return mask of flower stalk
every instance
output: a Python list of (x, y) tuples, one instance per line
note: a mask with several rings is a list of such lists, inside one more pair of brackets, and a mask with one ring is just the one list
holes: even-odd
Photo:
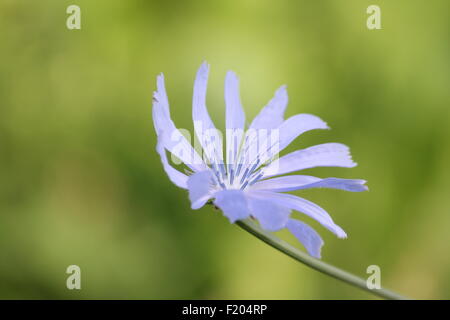
[(269, 245), (296, 260), (320, 272), (339, 280), (378, 296), (385, 299), (394, 300), (405, 300), (407, 298), (390, 290), (384, 288), (376, 289), (369, 289), (365, 279), (359, 277), (320, 260), (312, 257), (272, 234), (261, 229), (257, 224), (247, 218), (246, 220), (241, 220), (236, 222), (240, 227)]

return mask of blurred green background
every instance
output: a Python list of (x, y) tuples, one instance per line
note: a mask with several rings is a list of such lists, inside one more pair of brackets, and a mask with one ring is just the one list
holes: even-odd
[[(359, 166), (353, 169), (335, 168), (312, 169), (305, 172), (322, 177), (367, 178), (371, 192), (350, 193), (334, 190), (314, 190), (295, 193), (322, 205), (350, 236), (342, 241), (320, 226), (308, 220), (324, 238), (323, 260), (365, 277), (367, 265), (380, 265), (383, 285), (414, 298), (450, 298), (450, 183), (449, 4), (448, 0), (294, 1), (235, 0), (231, 1), (128, 1), (108, 0), (34, 1), (0, 0), (0, 298), (28, 298), (273, 299), (366, 299), (372, 296), (318, 273), (294, 261), (247, 234), (210, 207), (192, 212), (186, 192), (171, 184), (163, 170), (155, 148), (156, 141), (151, 118), (151, 97), (157, 74), (164, 71), (173, 119), (178, 127), (192, 130), (191, 115), (192, 88), (195, 72), (204, 59), (212, 65), (207, 100), (210, 112), (220, 129), (224, 126), (223, 82), (226, 70), (232, 69), (240, 75), (242, 101), (250, 120), (282, 84), (287, 84), (290, 101), (286, 116), (304, 112), (316, 114), (329, 123), (333, 131), (307, 133), (295, 141), (288, 151), (324, 142), (342, 142), (350, 146)], [(66, 29), (66, 7), (72, 3), (81, 6), (81, 30)], [(66, 267), (72, 264), (81, 266), (81, 291), (66, 289)], [(381, 6), (382, 30), (368, 30), (366, 9), (371, 3)], [(279, 236), (299, 246), (295, 239), (284, 233)]]

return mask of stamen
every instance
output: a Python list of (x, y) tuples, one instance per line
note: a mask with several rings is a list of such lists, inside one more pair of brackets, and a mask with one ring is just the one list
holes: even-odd
[(246, 181), (245, 182), (241, 187), (240, 190), (244, 190), (247, 185), (249, 181), (248, 180)]
[(243, 163), (239, 163), (238, 166), (236, 174), (236, 176), (239, 176), (240, 175), (240, 171), (241, 171), (243, 165), (241, 164)]
[(249, 184), (250, 186), (257, 182), (263, 175), (263, 173), (261, 173), (257, 175)]
[(256, 169), (259, 164), (260, 160), (258, 156), (257, 162), (252, 166), (252, 169), (251, 167), (250, 172), (252, 172)]
[(226, 172), (225, 164), (222, 162), (220, 162), (219, 165), (220, 170), (222, 174), (223, 179), (225, 179), (226, 175), (227, 175)]
[(249, 170), (249, 168), (247, 168), (244, 173), (240, 181), (240, 183), (241, 185), (244, 181)]
[(226, 189), (226, 187), (224, 183), (223, 182), (219, 182), (219, 185), (224, 189)]
[(234, 171), (235, 170), (231, 169), (230, 178), (230, 185), (233, 185), (234, 177)]

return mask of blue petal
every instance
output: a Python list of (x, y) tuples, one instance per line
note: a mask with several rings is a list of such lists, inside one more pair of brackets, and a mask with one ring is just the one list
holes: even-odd
[(245, 114), (241, 104), (239, 90), (239, 81), (235, 73), (231, 71), (229, 71), (226, 76), (225, 85), (225, 92), (226, 114), (226, 129), (243, 129), (245, 122)]
[(273, 178), (259, 181), (252, 186), (252, 189), (261, 190), (267, 190), (277, 192), (287, 192), (297, 190), (313, 188), (326, 188), (339, 189), (354, 192), (360, 192), (368, 190), (365, 180), (353, 179), (327, 178), (323, 179), (311, 176), (299, 175), (293, 175), (291, 176), (286, 176)]
[(198, 172), (190, 176), (187, 181), (187, 185), (189, 192), (189, 196), (191, 203), (191, 209), (198, 209), (204, 206), (207, 201), (211, 198), (212, 181), (212, 174), (210, 170), (206, 170), (204, 171)]
[(258, 220), (262, 228), (268, 231), (277, 231), (285, 227), (290, 215), (291, 210), (274, 202), (270, 200), (260, 196), (256, 192), (254, 195), (250, 192), (247, 192), (248, 200), (249, 207), (252, 215)]
[(241, 104), (239, 92), (239, 81), (235, 73), (231, 71), (229, 71), (226, 76), (225, 83), (225, 92), (226, 114), (226, 159), (228, 164), (235, 164), (237, 154), (237, 150), (241, 143), (242, 137), (243, 139), (245, 120), (245, 114)]
[(281, 86), (276, 92), (274, 96), (270, 101), (260, 112), (254, 119), (251, 124), (249, 128), (252, 129), (272, 129), (276, 128), (281, 125), (284, 119), (284, 113), (287, 106), (288, 100), (286, 86)]
[(173, 154), (194, 171), (201, 171), (207, 168), (202, 159), (192, 147), (186, 139), (176, 127), (170, 117), (169, 105), (165, 89), (164, 78), (162, 74), (157, 77), (157, 90), (153, 96), (153, 119), (155, 130), (158, 136), (158, 142), (166, 149)]
[(264, 197), (268, 200), (272, 200), (282, 206), (298, 211), (307, 215), (314, 219), (320, 223), (325, 227), (335, 234), (340, 238), (346, 238), (346, 233), (339, 226), (334, 223), (332, 219), (326, 211), (317, 205), (305, 199), (289, 194), (278, 193), (269, 191), (250, 191), (253, 193), (258, 193)]
[(162, 163), (163, 167), (169, 178), (174, 184), (181, 188), (187, 189), (187, 184), (188, 176), (180, 172), (174, 168), (169, 164), (165, 150), (162, 144), (158, 142), (157, 145), (156, 149), (161, 158)]
[(265, 168), (264, 169), (264, 177), (279, 175), (309, 168), (326, 166), (339, 167), (352, 167), (356, 166), (356, 163), (352, 161), (349, 149), (347, 146), (339, 143), (325, 143), (290, 153), (274, 161)]
[(280, 140), (279, 147), (279, 151), (283, 150), (286, 147), (296, 138), (300, 135), (308, 131), (316, 129), (329, 129), (326, 123), (318, 117), (313, 115), (307, 114), (299, 114), (291, 117), (282, 123), (279, 128)]
[[(276, 128), (279, 131), (269, 131), (267, 136), (259, 136), (257, 141), (251, 146), (249, 153), (252, 154), (257, 153), (257, 157), (253, 156), (253, 159), (259, 159), (261, 163), (263, 163), (272, 158), (282, 151), (285, 148), (296, 138), (303, 133), (315, 129), (328, 129), (327, 124), (319, 118), (313, 115), (307, 114), (299, 114), (289, 118)], [(254, 152), (256, 147), (258, 151)]]
[(214, 204), (221, 209), (226, 217), (233, 223), (238, 220), (246, 219), (250, 214), (248, 206), (247, 200), (243, 191), (239, 190), (223, 190), (215, 193), (215, 199)]
[(316, 231), (306, 224), (300, 221), (292, 219), (289, 219), (286, 226), (291, 233), (301, 242), (306, 249), (310, 255), (316, 258), (321, 258), (321, 248), (324, 243), (321, 237)]
[(209, 159), (213, 161), (217, 158), (217, 160), (222, 160), (222, 144), (221, 137), (215, 127), (209, 115), (206, 105), (206, 94), (209, 70), (209, 66), (205, 61), (200, 67), (197, 73), (194, 85), (192, 114), (195, 131), (202, 147)]

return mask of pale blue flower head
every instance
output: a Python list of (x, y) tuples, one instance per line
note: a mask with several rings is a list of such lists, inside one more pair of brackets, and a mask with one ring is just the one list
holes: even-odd
[[(341, 227), (335, 224), (329, 214), (319, 206), (307, 200), (284, 192), (313, 188), (330, 188), (356, 192), (367, 190), (364, 180), (332, 178), (323, 179), (305, 175), (284, 175), (312, 167), (353, 167), (357, 165), (352, 161), (348, 147), (339, 143), (326, 143), (295, 151), (279, 157), (279, 153), (301, 134), (314, 129), (328, 129), (327, 124), (318, 117), (308, 114), (298, 114), (284, 120), (284, 114), (288, 101), (286, 87), (282, 86), (276, 91), (274, 96), (246, 128), (246, 120), (239, 93), (239, 81), (234, 72), (228, 72), (225, 81), (225, 102), (226, 106), (225, 119), (226, 128), (225, 137), (217, 130), (208, 113), (206, 106), (206, 95), (209, 67), (208, 63), (203, 63), (197, 73), (194, 85), (192, 115), (194, 123), (194, 129), (202, 150), (201, 156), (171, 120), (163, 74), (157, 76), (157, 89), (153, 97), (153, 119), (158, 138), (157, 151), (161, 157), (163, 166), (170, 180), (179, 187), (188, 190), (192, 208), (199, 209), (209, 201), (213, 202), (231, 222), (251, 217), (257, 219), (264, 230), (276, 231), (286, 228), (302, 243), (311, 256), (319, 258), (323, 241), (317, 232), (305, 223), (290, 217), (293, 210), (313, 218), (340, 238), (345, 238), (346, 234)], [(172, 155), (172, 162), (181, 161), (188, 169), (186, 174), (172, 166), (167, 157), (166, 150)], [(222, 143), (225, 139), (225, 151)]]

